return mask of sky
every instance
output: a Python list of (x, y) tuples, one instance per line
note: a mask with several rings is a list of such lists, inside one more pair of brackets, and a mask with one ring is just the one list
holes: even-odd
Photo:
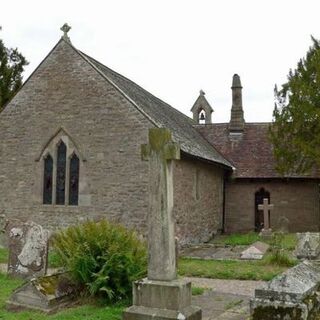
[(320, 0), (186, 0), (59, 0), (51, 1), (27, 0), (16, 0), (13, 7), (11, 1), (2, 0), (0, 13), (1, 37), (7, 47), (17, 47), (30, 62), (25, 73), (25, 80), (60, 39), (62, 33), (59, 28), (66, 22), (72, 27), (69, 35), (74, 46), (125, 76), (187, 115), (191, 116), (190, 110), (201, 89), (206, 93), (206, 97), (214, 110), (212, 122), (228, 122), (230, 118), (232, 77), (235, 72), (240, 75), (243, 88), (243, 99), (244, 115), (246, 122), (262, 122), (271, 121), (274, 104), (273, 90), (275, 85), (281, 86), (286, 80), (290, 68), (295, 68), (297, 63), (306, 53), (311, 43), (311, 35), (320, 40)]

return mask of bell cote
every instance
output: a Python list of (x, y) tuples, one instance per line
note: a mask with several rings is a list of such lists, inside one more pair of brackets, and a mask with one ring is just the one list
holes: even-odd
[(196, 101), (191, 109), (191, 111), (193, 114), (193, 120), (198, 124), (208, 124), (212, 123), (212, 114), (213, 110), (212, 108), (205, 97), (205, 92), (202, 90), (200, 90), (200, 94)]

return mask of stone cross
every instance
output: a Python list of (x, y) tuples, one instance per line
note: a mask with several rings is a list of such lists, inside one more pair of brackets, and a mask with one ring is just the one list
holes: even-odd
[(68, 35), (69, 30), (70, 32), (71, 27), (66, 23), (60, 28), (61, 32), (62, 30), (64, 34), (63, 35), (63, 39), (68, 40), (66, 41), (70, 41), (70, 39)]
[(142, 145), (142, 160), (149, 160), (149, 201), (148, 232), (148, 279), (153, 280), (168, 281), (176, 279), (176, 268), (175, 245), (173, 210), (173, 188), (172, 165), (172, 160), (180, 160), (180, 146), (172, 141), (171, 132), (165, 128), (153, 128), (149, 130), (149, 144)]
[(264, 214), (264, 228), (265, 230), (270, 229), (269, 212), (270, 209), (271, 211), (274, 207), (274, 205), (273, 204), (269, 204), (269, 202), (268, 198), (264, 198), (263, 200), (263, 204), (259, 204), (258, 206), (258, 210), (263, 210)]

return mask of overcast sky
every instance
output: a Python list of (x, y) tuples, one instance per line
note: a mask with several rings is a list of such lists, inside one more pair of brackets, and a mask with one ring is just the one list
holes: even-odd
[(229, 122), (231, 103), (231, 83), (233, 73), (239, 73), (243, 87), (243, 102), (246, 122), (271, 121), (274, 103), (273, 90), (275, 83), (279, 85), (285, 82), (289, 69), (295, 67), (299, 59), (303, 57), (311, 44), (310, 34), (320, 39), (319, 0), (162, 0), (63, 0), (48, 1), (28, 0), (15, 0), (13, 6), (11, 1), (3, 0), (0, 7), (0, 24), (2, 28), (0, 36), (8, 47), (17, 47), (25, 55), (30, 63), (25, 74), (25, 78), (32, 72), (61, 37), (60, 27), (66, 22), (72, 27), (69, 35), (74, 46), (137, 83), (158, 97), (190, 116), (190, 109), (202, 88), (206, 93), (206, 97), (214, 110), (213, 122)]

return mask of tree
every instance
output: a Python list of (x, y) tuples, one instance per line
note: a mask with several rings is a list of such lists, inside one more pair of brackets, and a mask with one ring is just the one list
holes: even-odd
[(28, 63), (24, 56), (19, 52), (17, 48), (6, 48), (2, 40), (0, 38), (0, 112), (7, 103), (8, 103), (17, 91), (22, 85), (22, 75), (24, 68)]
[(306, 173), (316, 166), (320, 166), (320, 42), (312, 37), (312, 45), (304, 58), (300, 59), (295, 70), (289, 70), (288, 80), (279, 90), (275, 86), (275, 108), (273, 114), (273, 124), (270, 130), (270, 137), (274, 147), (274, 153), (277, 163), (277, 170), (282, 174), (291, 174)]

